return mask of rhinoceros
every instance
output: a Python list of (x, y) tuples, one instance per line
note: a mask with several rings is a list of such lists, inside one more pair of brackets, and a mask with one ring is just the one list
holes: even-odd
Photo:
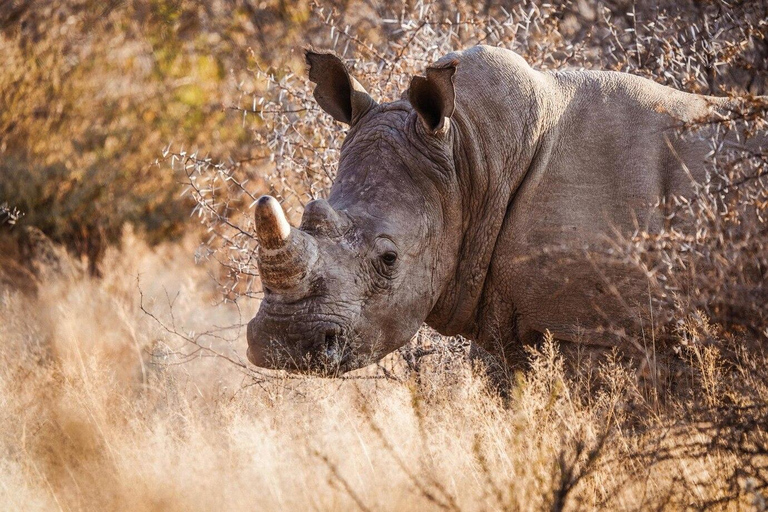
[(304, 372), (346, 372), (379, 359), (407, 343), (425, 322), (443, 335), (461, 335), (495, 354), (513, 354), (548, 330), (559, 340), (608, 346), (621, 342), (612, 330), (603, 328), (607, 318), (619, 326), (633, 321), (632, 297), (647, 297), (647, 283), (627, 269), (604, 268), (590, 256), (589, 247), (610, 236), (642, 228), (656, 231), (664, 226), (664, 214), (652, 206), (661, 199), (688, 194), (705, 175), (706, 140), (678, 137), (680, 124), (698, 121), (727, 106), (730, 100), (685, 93), (627, 73), (569, 70), (540, 73), (512, 50), (479, 46), (447, 55), (411, 81), (408, 91), (397, 102), (377, 103), (333, 52), (306, 50), (306, 59), (318, 106), (349, 128), (341, 149), (337, 175), (328, 197), (307, 203), (298, 229), (289, 225), (277, 199), (263, 195), (255, 205), (258, 262), (264, 294), (257, 316), (247, 325), (248, 359), (257, 366)]

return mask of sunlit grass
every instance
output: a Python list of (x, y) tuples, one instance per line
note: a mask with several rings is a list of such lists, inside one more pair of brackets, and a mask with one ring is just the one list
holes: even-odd
[[(491, 391), (478, 372), (460, 370), (463, 363), (424, 365), (420, 379), (397, 367), (395, 354), (388, 361), (397, 379), (292, 379), (279, 374), (257, 379), (243, 375), (238, 367), (222, 359), (179, 356), (193, 347), (165, 331), (139, 308), (139, 286), (147, 306), (164, 322), (174, 321), (181, 333), (240, 321), (236, 307), (214, 304), (215, 292), (204, 268), (189, 264), (189, 247), (164, 246), (152, 252), (140, 240), (127, 236), (123, 251), (108, 253), (103, 280), (84, 278), (44, 284), (37, 298), (6, 292), (0, 301), (2, 369), (0, 373), (0, 444), (3, 448), (0, 496), (4, 509), (125, 510), (305, 510), (416, 510), (445, 508), (455, 510), (535, 510), (562, 506), (633, 510), (664, 505), (675, 507), (706, 503), (726, 493), (740, 455), (720, 450), (704, 453), (681, 448), (668, 461), (648, 455), (661, 443), (673, 447), (709, 439), (677, 409), (723, 398), (733, 391), (725, 378), (709, 371), (706, 386), (693, 395), (681, 394), (662, 405), (647, 398), (634, 372), (609, 357), (591, 375), (570, 373), (553, 340), (531, 355), (530, 369), (513, 382), (507, 399)], [(202, 342), (234, 357), (246, 347), (244, 337), (235, 335), (232, 342), (209, 339)], [(739, 490), (743, 505), (752, 498)], [(716, 364), (704, 356), (702, 365)]]

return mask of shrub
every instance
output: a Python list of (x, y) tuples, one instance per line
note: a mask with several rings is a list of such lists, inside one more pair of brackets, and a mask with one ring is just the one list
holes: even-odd
[[(248, 43), (277, 36), (290, 44), (294, 27), (308, 7), (270, 4), (260, 9), (245, 1), (223, 1), (204, 5), (197, 2), (140, 1), (105, 4), (91, 0), (69, 0), (65, 2), (19, 2), (4, 6), (0, 15), (0, 52), (4, 56), (0, 76), (0, 202), (8, 201), (26, 214), (19, 223), (36, 227), (77, 254), (88, 257), (93, 273), (106, 246), (118, 241), (124, 223), (134, 224), (152, 243), (179, 236), (189, 225), (187, 208), (178, 199), (177, 177), (153, 164), (170, 141), (185, 147), (204, 144), (210, 154), (249, 156), (248, 140), (240, 124), (228, 122), (221, 105), (234, 100), (232, 67), (249, 62)], [(277, 59), (272, 45), (264, 45), (254, 58)]]

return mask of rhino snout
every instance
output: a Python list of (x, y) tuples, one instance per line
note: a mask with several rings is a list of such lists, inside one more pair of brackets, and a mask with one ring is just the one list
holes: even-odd
[(341, 325), (330, 322), (308, 320), (298, 321), (289, 319), (277, 320), (259, 314), (247, 326), (247, 336), (248, 346), (246, 354), (249, 361), (256, 366), (263, 368), (328, 374), (340, 372), (351, 358), (351, 348), (346, 340), (345, 330)]

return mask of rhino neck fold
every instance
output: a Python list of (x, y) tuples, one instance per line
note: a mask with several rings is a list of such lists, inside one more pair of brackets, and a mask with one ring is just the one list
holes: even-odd
[[(504, 223), (514, 203), (515, 194), (532, 168), (543, 168), (549, 156), (549, 149), (539, 152), (543, 148), (551, 148), (553, 112), (543, 89), (550, 86), (546, 76), (516, 62), (507, 69), (494, 69), (475, 58), (469, 64), (463, 59), (456, 78), (457, 90), (463, 92), (457, 98), (457, 107), (451, 123), (456, 131), (454, 153), (461, 204), (461, 237), (454, 271), (425, 322), (445, 335), (461, 335), (477, 340), (479, 322), (483, 316), (483, 298), (489, 287), (489, 281), (500, 277), (489, 275), (497, 245), (503, 242), (500, 237)], [(485, 84), (472, 86), (473, 76), (487, 76)]]

